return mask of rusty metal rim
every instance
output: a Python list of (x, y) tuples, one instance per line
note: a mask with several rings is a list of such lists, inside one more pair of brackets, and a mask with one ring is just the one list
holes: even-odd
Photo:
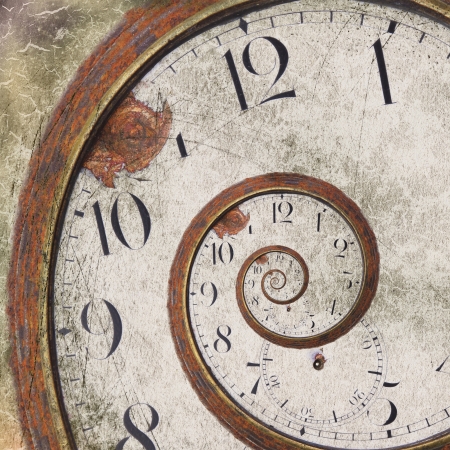
[[(124, 90), (130, 87), (143, 68), (147, 68), (168, 48), (172, 48), (175, 42), (183, 39), (199, 31), (200, 27), (207, 26), (216, 20), (223, 20), (230, 16), (237, 10), (281, 2), (274, 0), (218, 0), (216, 4), (210, 6), (189, 18), (160, 38), (140, 55), (117, 79), (107, 91), (90, 115), (70, 150), (60, 181), (55, 192), (52, 210), (48, 213), (48, 221), (42, 226), (47, 229), (41, 250), (43, 256), (40, 262), (40, 275), (38, 306), (39, 310), (39, 329), (40, 353), (42, 360), (42, 370), (54, 427), (60, 447), (64, 449), (72, 448), (63, 420), (53, 373), (48, 331), (49, 291), (50, 270), (53, 260), (45, 256), (53, 253), (57, 227), (64, 204), (64, 200), (70, 188), (70, 182), (86, 144), (95, 132), (98, 125), (105, 117), (111, 104), (123, 95)], [(448, 26), (450, 22), (450, 6), (441, 0), (406, 0), (400, 3), (387, 1), (371, 1), (375, 3), (382, 3), (392, 7), (409, 7), (438, 20)], [(442, 438), (415, 447), (422, 448), (431, 448), (450, 442), (450, 437)], [(26, 238), (26, 232), (21, 224), (27, 221), (25, 212), (17, 219), (16, 234)], [(25, 275), (18, 273), (11, 267), (9, 279), (11, 283), (23, 282)], [(13, 336), (15, 349), (20, 348), (20, 337)], [(10, 290), (10, 301), (22, 301)], [(12, 254), (17, 255), (22, 251), (15, 247)], [(105, 73), (109, 67), (104, 67)], [(25, 241), (20, 243), (25, 246)]]
[[(237, 436), (244, 440), (247, 445), (255, 445), (255, 436), (258, 436), (258, 448), (278, 450), (310, 450), (317, 449), (317, 445), (300, 442), (282, 432), (273, 430), (233, 401), (229, 395), (217, 381), (205, 363), (194, 336), (188, 305), (189, 282), (194, 261), (199, 249), (200, 244), (216, 222), (242, 202), (262, 194), (279, 193), (303, 193), (324, 202), (340, 213), (355, 233), (360, 246), (365, 268), (364, 285), (371, 273), (376, 277), (375, 288), (378, 280), (378, 265), (379, 259), (375, 238), (356, 204), (330, 184), (315, 178), (294, 173), (271, 173), (246, 179), (224, 190), (207, 204), (194, 218), (182, 237), (171, 268), (169, 287), (169, 313), (171, 330), (177, 353), (189, 380), (206, 407)], [(344, 319), (340, 330), (336, 334), (337, 326), (317, 336), (304, 338), (300, 342), (296, 339), (285, 338), (263, 329), (246, 314), (245, 302), (238, 291), (243, 280), (238, 278), (236, 285), (236, 294), (239, 307), (247, 324), (266, 339), (279, 345), (300, 348), (305, 348), (304, 343), (313, 341), (315, 347), (334, 340), (330, 335), (337, 334), (342, 335), (355, 325), (366, 311), (375, 292), (369, 290), (360, 305), (357, 301)], [(245, 433), (242, 432), (241, 422), (245, 424)], [(241, 270), (240, 277), (242, 278), (245, 271)]]

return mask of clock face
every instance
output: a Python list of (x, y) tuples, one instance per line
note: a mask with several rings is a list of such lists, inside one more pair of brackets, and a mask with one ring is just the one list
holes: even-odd
[(176, 45), (154, 64), (115, 109), (89, 148), (81, 168), (73, 174), (59, 228), (52, 270), (51, 327), (53, 331), (54, 370), (67, 430), (78, 449), (290, 449), (320, 447), (359, 449), (409, 448), (420, 444), (443, 445), (450, 428), (449, 294), (450, 250), (447, 241), (450, 207), (448, 181), (450, 173), (448, 112), (450, 33), (446, 27), (414, 13), (385, 6), (344, 0), (274, 2), (210, 26)]

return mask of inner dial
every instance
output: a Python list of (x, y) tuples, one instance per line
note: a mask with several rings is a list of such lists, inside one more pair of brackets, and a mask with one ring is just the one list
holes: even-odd
[[(308, 285), (309, 275), (308, 267), (302, 257), (296, 252), (288, 247), (278, 246), (269, 246), (258, 251), (249, 258), (251, 264), (246, 271), (244, 277), (244, 292), (245, 302), (250, 309), (254, 304), (259, 305), (258, 301), (251, 297), (257, 284), (260, 288), (264, 298), (278, 305), (288, 305), (298, 300), (305, 292)], [(287, 312), (291, 311), (291, 307), (287, 306)], [(243, 268), (247, 268), (245, 262)]]
[[(282, 346), (300, 348), (310, 348), (334, 340), (355, 325), (370, 303), (376, 284), (378, 266), (376, 259), (367, 255), (367, 236), (370, 236), (371, 251), (377, 253), (374, 235), (360, 213), (354, 216), (357, 227), (337, 209), (345, 203), (348, 210), (359, 211), (355, 205), (334, 187), (319, 180), (314, 180), (322, 190), (321, 197), (305, 188), (299, 188), (298, 192), (282, 189), (262, 191), (240, 201), (224, 216), (212, 226), (199, 245), (200, 254), (197, 258), (195, 276), (202, 278), (200, 293), (213, 298), (224, 297), (231, 303), (235, 293), (240, 312), (250, 327), (265, 339)], [(373, 264), (367, 264), (370, 258)]]
[[(237, 289), (238, 302), (246, 304), (240, 308), (245, 316), (249, 313), (261, 326), (278, 334), (286, 336), (313, 336), (329, 329), (351, 310), (360, 294), (364, 269), (364, 259), (356, 236), (349, 224), (337, 211), (310, 196), (299, 194), (279, 194), (260, 196), (239, 206), (251, 217), (256, 213), (255, 201), (266, 205), (268, 210), (271, 205), (284, 202), (292, 208), (304, 223), (300, 232), (294, 227), (285, 227), (283, 239), (287, 240), (304, 254), (308, 262), (296, 251), (291, 248), (278, 245), (261, 248), (248, 257), (242, 266), (238, 276)], [(314, 227), (314, 218), (322, 222)], [(270, 228), (265, 237), (270, 240)]]
[[(299, 421), (315, 426), (337, 426), (354, 419), (369, 408), (383, 384), (386, 366), (380, 334), (372, 324), (364, 319), (346, 335), (320, 349), (289, 349), (265, 342), (261, 356), (261, 364), (265, 389), (276, 405), (293, 420)], [(343, 376), (349, 361), (357, 361), (352, 370), (352, 377)], [(307, 386), (315, 386), (308, 390)]]

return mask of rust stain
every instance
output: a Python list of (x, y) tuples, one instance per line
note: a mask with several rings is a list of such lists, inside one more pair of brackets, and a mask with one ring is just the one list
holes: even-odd
[(222, 239), (226, 235), (236, 235), (246, 227), (250, 219), (250, 215), (244, 215), (240, 209), (237, 207), (228, 212), (213, 228), (219, 238)]
[(97, 179), (103, 182), (107, 187), (114, 188), (114, 179), (118, 173), (124, 170), (132, 173), (146, 168), (162, 149), (168, 138), (172, 122), (172, 113), (169, 105), (166, 101), (161, 112), (155, 111), (138, 100), (130, 93), (110, 117), (98, 137), (88, 158), (84, 161), (83, 166), (91, 171)]
[(259, 265), (262, 265), (267, 263), (269, 260), (267, 254), (263, 254), (258, 258), (254, 261)]

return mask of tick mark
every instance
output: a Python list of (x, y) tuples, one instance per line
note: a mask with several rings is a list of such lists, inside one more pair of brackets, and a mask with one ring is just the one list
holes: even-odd
[(66, 328), (61, 328), (63, 329), (58, 330), (58, 333), (62, 334), (61, 335), (65, 336), (70, 333), (71, 333), (71, 330)]
[(387, 32), (393, 34), (395, 31), (398, 24), (396, 21), (391, 21), (388, 28)]
[(241, 18), (239, 22), (239, 28), (241, 28), (247, 35), (248, 31), (248, 24), (245, 20)]
[(75, 209), (74, 215), (80, 217), (84, 217), (84, 212), (76, 210)]
[(182, 158), (184, 158), (188, 156), (184, 140), (181, 133), (180, 132), (176, 138), (176, 139), (179, 150), (180, 153)]

